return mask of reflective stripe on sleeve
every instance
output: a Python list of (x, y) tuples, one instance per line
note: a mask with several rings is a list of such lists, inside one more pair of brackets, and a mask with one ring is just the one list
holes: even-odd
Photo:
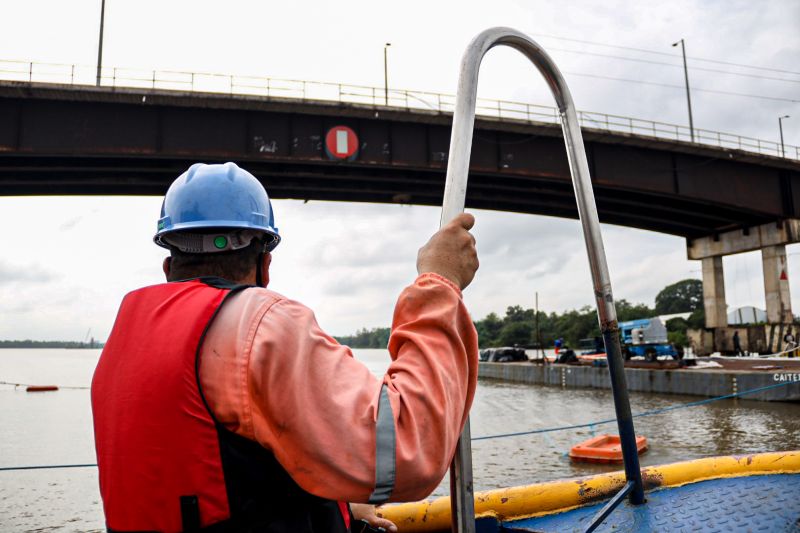
[(396, 471), (396, 440), (394, 416), (388, 394), (386, 384), (383, 384), (380, 395), (376, 428), (376, 461), (375, 488), (369, 499), (370, 504), (381, 504), (388, 500), (394, 488)]

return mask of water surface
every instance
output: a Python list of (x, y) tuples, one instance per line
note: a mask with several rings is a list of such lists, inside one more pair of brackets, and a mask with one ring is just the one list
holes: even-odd
[[(35, 395), (9, 385), (0, 385), (0, 422), (4, 431), (0, 446), (0, 466), (95, 463), (88, 385), (100, 350), (0, 349), (0, 381), (82, 387)], [(635, 420), (637, 433), (647, 436), (651, 449), (640, 458), (643, 466), (717, 455), (800, 449), (800, 406), (796, 404), (727, 400)], [(0, 531), (104, 531), (96, 468), (0, 472)], [(614, 417), (610, 391), (536, 386), (481, 380), (471, 414), (473, 437), (577, 424)], [(614, 432), (614, 425), (474, 442), (473, 449), (476, 490), (586, 475), (620, 469), (614, 466), (574, 464), (565, 456), (570, 446), (598, 432)], [(632, 410), (638, 412), (699, 400), (695, 397), (631, 393)], [(382, 374), (390, 362), (386, 350), (355, 350), (356, 356), (376, 374)], [(447, 495), (448, 485), (446, 478), (433, 494)]]

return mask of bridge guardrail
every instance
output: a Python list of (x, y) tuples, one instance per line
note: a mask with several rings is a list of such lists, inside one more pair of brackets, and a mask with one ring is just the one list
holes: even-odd
[[(329, 101), (391, 107), (440, 113), (452, 113), (455, 106), (455, 95), (440, 93), (395, 89), (390, 88), (387, 95), (384, 88), (339, 83), (275, 78), (259, 76), (112, 67), (102, 67), (101, 86), (106, 87), (132, 88), (226, 94), (233, 96), (257, 96)], [(97, 70), (96, 66), (0, 60), (0, 79), (7, 81), (65, 84), (72, 86), (96, 86)], [(597, 112), (577, 111), (581, 127), (618, 133), (625, 133), (665, 140), (691, 142), (691, 133), (688, 126)], [(710, 130), (694, 128), (695, 143), (800, 160), (800, 146), (783, 145), (777, 142)], [(476, 107), (476, 115), (503, 120), (525, 121), (534, 123), (561, 124), (557, 107), (495, 99), (479, 98)]]

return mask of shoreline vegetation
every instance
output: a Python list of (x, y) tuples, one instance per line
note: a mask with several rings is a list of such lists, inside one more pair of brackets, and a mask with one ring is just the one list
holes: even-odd
[(90, 342), (62, 341), (36, 341), (27, 339), (25, 340), (0, 340), (0, 349), (9, 348), (21, 349), (30, 348), (56, 348), (79, 349), (98, 349), (103, 347), (104, 343), (99, 342), (92, 339)]
[[(508, 307), (503, 317), (493, 313), (475, 322), (481, 348), (504, 346), (518, 346), (531, 348), (552, 346), (557, 338), (565, 339), (567, 345), (576, 348), (580, 339), (593, 338), (600, 333), (595, 307), (588, 306), (560, 313), (539, 311), (536, 317), (534, 309), (526, 309), (518, 305)], [(687, 328), (704, 328), (705, 319), (703, 304), (702, 281), (694, 279), (685, 279), (662, 289), (656, 296), (654, 307), (639, 303), (635, 304), (622, 299), (615, 301), (619, 321), (624, 321), (687, 312), (691, 313), (688, 319), (674, 318), (666, 322), (669, 341), (679, 346), (688, 346)], [(352, 348), (385, 348), (388, 344), (390, 327), (369, 329), (363, 328), (352, 335), (335, 337), (337, 341)]]

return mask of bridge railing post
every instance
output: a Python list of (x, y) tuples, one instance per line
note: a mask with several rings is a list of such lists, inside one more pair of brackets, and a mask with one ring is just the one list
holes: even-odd
[(29, 83), (32, 83), (33, 63), (34, 62), (30, 62), (29, 65)]
[(113, 68), (112, 87), (114, 88), (116, 87), (116, 83), (117, 67), (115, 67)]
[(190, 82), (190, 88), (193, 93), (194, 90), (194, 80), (195, 76), (194, 72), (191, 73)]
[(75, 66), (73, 63), (71, 66), (70, 83), (70, 85), (74, 85), (74, 74)]

